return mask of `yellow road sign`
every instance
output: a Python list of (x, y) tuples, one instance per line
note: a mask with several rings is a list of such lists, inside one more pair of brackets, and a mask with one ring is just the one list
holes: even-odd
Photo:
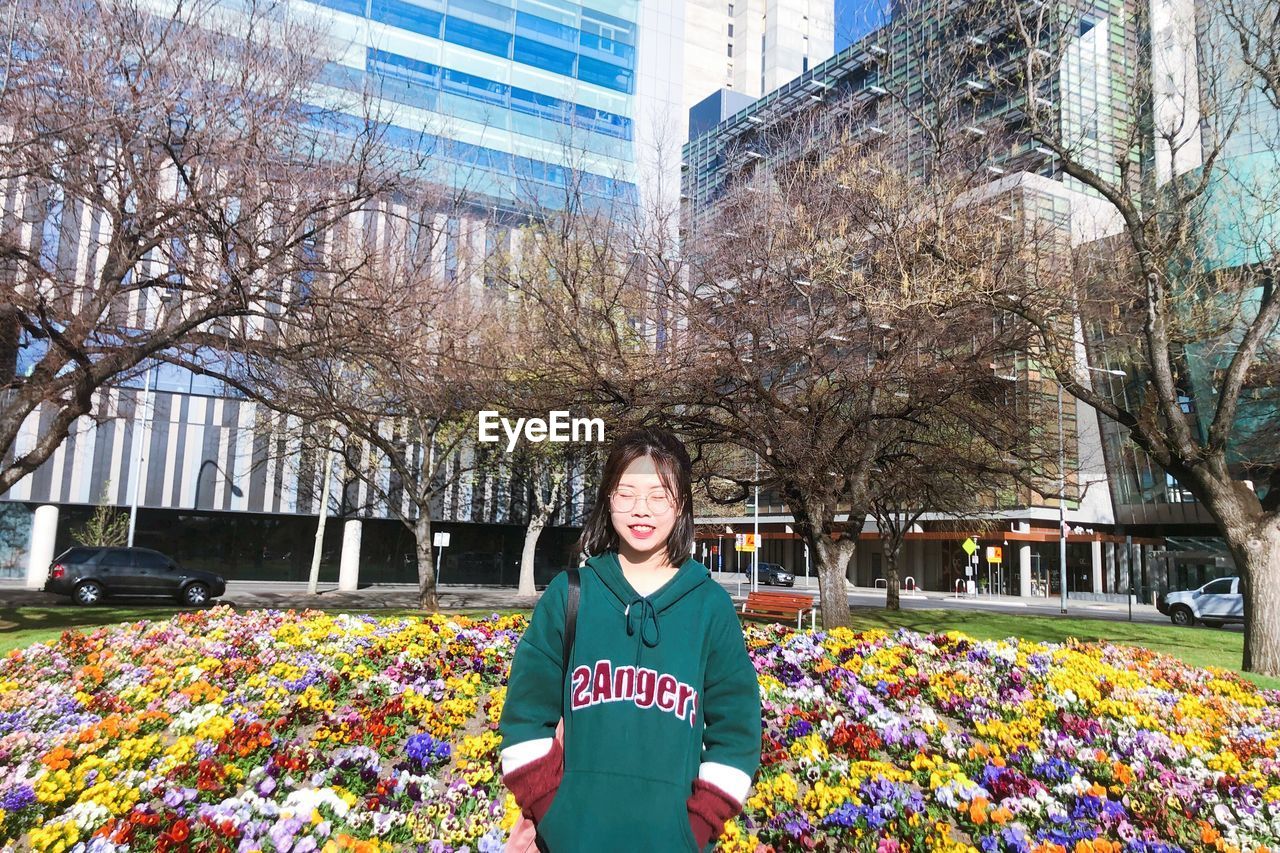
[(978, 547), (976, 540), (972, 538), (967, 538), (962, 545), (962, 549), (966, 552), (967, 555), (972, 556), (977, 551)]

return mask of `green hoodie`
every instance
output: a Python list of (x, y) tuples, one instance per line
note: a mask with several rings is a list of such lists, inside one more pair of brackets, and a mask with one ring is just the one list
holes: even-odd
[(743, 803), (760, 762), (762, 729), (759, 685), (730, 596), (698, 561), (688, 558), (672, 579), (648, 597), (638, 595), (623, 575), (615, 550), (592, 557), (581, 570), (581, 596), (569, 678), (563, 677), (562, 656), (567, 577), (563, 572), (551, 582), (538, 604), (513, 660), (500, 726), (504, 763), (512, 756), (545, 755), (564, 708), (564, 777), (537, 831), (552, 853), (697, 850), (685, 805), (695, 779), (702, 778)]

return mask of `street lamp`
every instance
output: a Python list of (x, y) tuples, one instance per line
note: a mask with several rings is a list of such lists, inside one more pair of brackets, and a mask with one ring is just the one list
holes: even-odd
[[(1063, 386), (1059, 381), (1057, 389), (1057, 408), (1059, 443), (1059, 540), (1060, 610), (1061, 614), (1067, 614), (1067, 576), (1065, 504), (1065, 448), (1063, 410)], [(1088, 371), (1123, 377), (1127, 375), (1124, 371), (1084, 366)]]
[(753, 511), (754, 511), (753, 543), (752, 556), (752, 592), (758, 592), (758, 553), (760, 545), (759, 534), (759, 455), (755, 454)]
[(243, 496), (243, 491), (236, 485), (231, 480), (230, 476), (218, 466), (216, 460), (207, 457), (202, 463), (198, 472), (195, 485), (195, 492), (193, 500), (193, 510), (199, 510), (200, 490), (201, 482), (205, 468), (212, 465), (216, 472), (221, 473), (227, 481), (230, 486), (232, 493), (235, 497), (239, 497)]

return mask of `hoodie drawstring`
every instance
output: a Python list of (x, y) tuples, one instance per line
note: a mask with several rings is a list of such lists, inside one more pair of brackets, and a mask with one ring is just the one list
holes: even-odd
[[(656, 608), (648, 598), (640, 597), (628, 604), (624, 613), (626, 620), (628, 637), (637, 635), (636, 654), (634, 665), (638, 669), (642, 644), (651, 648), (656, 647), (660, 641), (660, 626), (658, 621)], [(631, 614), (634, 608), (639, 616), (639, 629), (638, 633), (633, 623)], [(653, 627), (653, 636), (650, 640), (648, 628), (651, 623)]]

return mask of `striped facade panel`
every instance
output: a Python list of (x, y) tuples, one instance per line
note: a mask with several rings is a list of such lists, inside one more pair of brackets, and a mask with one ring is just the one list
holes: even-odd
[[(163, 392), (154, 393), (153, 414), (146, 429), (135, 415), (142, 415), (141, 391), (134, 389), (109, 389), (103, 392), (105, 418), (79, 418), (65, 441), (45, 463), (0, 496), (0, 500), (40, 503), (130, 505), (137, 469), (145, 467), (144, 488), (138, 496), (139, 506), (155, 508), (267, 512), (315, 512), (312, 502), (295, 507), (297, 460), (279, 459), (277, 454), (297, 448), (297, 443), (275, 433), (271, 418), (260, 418), (260, 406), (248, 401)], [(28, 449), (54, 416), (52, 409), (42, 408), (29, 417), (9, 458)], [(307, 476), (319, 476), (315, 466), (304, 469)], [(145, 431), (147, 452), (140, 460)], [(335, 484), (341, 482), (341, 471), (335, 471)]]

